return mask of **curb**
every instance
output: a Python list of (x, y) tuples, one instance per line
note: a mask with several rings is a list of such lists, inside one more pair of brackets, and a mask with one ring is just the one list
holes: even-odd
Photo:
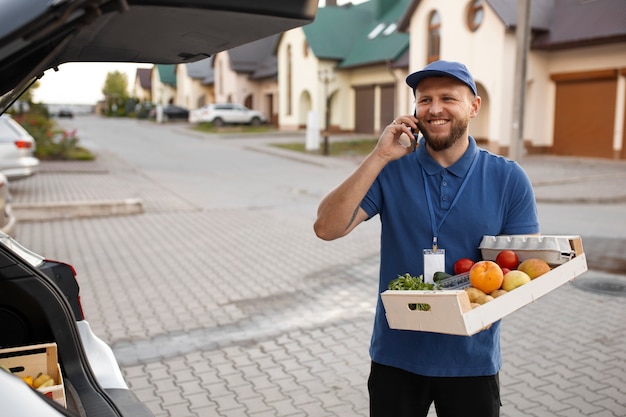
[(19, 222), (30, 222), (81, 218), (102, 217), (117, 215), (125, 215), (140, 214), (144, 212), (143, 203), (140, 199), (130, 198), (117, 201), (86, 201), (64, 202), (24, 203), (12, 204), (12, 210)]

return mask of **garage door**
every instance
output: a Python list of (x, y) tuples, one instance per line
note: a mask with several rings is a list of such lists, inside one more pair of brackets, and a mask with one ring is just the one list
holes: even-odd
[(354, 107), (356, 112), (355, 117), (355, 132), (360, 133), (374, 134), (374, 86), (367, 86), (365, 87), (355, 87), (355, 105)]
[(391, 123), (396, 116), (395, 107), (394, 105), (395, 101), (395, 86), (392, 84), (388, 85), (382, 85), (380, 88), (381, 94), (380, 117), (379, 124), (381, 133), (387, 125)]
[(610, 158), (614, 158), (613, 143), (617, 81), (617, 70), (608, 70), (589, 73), (563, 74), (551, 76), (556, 83), (556, 96), (553, 153), (557, 155)]

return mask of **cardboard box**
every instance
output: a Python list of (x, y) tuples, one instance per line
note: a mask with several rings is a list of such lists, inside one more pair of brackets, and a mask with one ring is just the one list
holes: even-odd
[[(571, 249), (567, 261), (558, 260), (559, 264), (549, 272), (510, 292), (472, 310), (466, 291), (460, 290), (416, 291), (386, 290), (381, 295), (389, 326), (394, 329), (424, 331), (458, 335), (473, 335), (498, 320), (532, 302), (576, 277), (588, 270), (581, 238), (577, 236), (558, 236), (560, 246), (563, 240), (567, 241)], [(545, 236), (527, 236), (526, 240), (535, 241), (535, 247), (531, 244), (527, 245), (533, 252), (533, 257), (554, 260), (554, 253), (553, 249), (543, 250), (539, 249)], [(484, 259), (493, 260), (497, 251), (510, 248), (493, 245), (483, 253)], [(506, 246), (507, 239), (497, 239), (500, 245)], [(421, 305), (423, 309), (411, 309), (410, 305)]]
[(56, 342), (43, 344), (24, 346), (4, 349), (0, 349), (0, 364), (9, 368), (15, 376), (24, 377), (32, 376), (34, 380), (41, 373), (48, 374), (54, 379), (55, 385), (43, 388), (37, 390), (64, 407), (66, 407), (66, 399), (62, 375), (58, 361), (57, 348)]

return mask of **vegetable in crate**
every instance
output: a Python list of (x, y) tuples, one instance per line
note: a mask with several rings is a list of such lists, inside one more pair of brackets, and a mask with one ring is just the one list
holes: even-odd
[(436, 283), (438, 283), (444, 279), (452, 277), (452, 275), (442, 271), (438, 271), (434, 273), (433, 277), (433, 281)]
[[(422, 274), (418, 277), (413, 276), (406, 272), (405, 275), (400, 275), (389, 283), (388, 288), (390, 290), (433, 290), (439, 287), (435, 288), (435, 284), (424, 282)], [(417, 304), (411, 303), (408, 308), (412, 310), (429, 311), (430, 309), (430, 305), (421, 303)]]

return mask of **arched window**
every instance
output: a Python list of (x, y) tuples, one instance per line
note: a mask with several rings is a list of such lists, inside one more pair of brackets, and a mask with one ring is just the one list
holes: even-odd
[(427, 62), (430, 63), (439, 60), (440, 52), (440, 45), (441, 23), (440, 15), (437, 11), (433, 11), (430, 15), (428, 26), (428, 43), (427, 52), (428, 50)]
[(309, 47), (308, 42), (305, 40), (304, 39), (303, 46), (303, 56), (304, 58), (308, 57)]
[(468, 7), (467, 16), (467, 22), (469, 30), (473, 32), (477, 30), (480, 26), (483, 20), (484, 15), (484, 11), (483, 7), (482, 0), (472, 0)]
[(224, 72), (224, 66), (223, 61), (221, 58), (218, 62), (218, 81), (217, 85), (218, 89), (218, 94), (223, 94), (224, 90), (224, 82), (223, 78)]

